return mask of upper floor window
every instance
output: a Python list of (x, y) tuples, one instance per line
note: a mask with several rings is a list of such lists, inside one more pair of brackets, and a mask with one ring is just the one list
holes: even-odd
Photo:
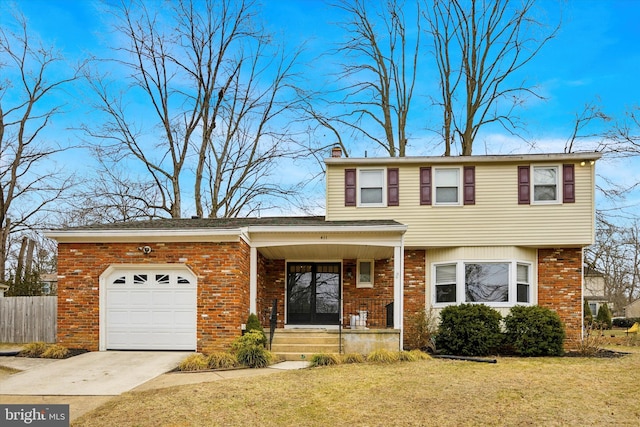
[(460, 168), (434, 168), (435, 205), (460, 205)]
[(384, 196), (385, 180), (384, 169), (365, 169), (359, 170), (358, 185), (359, 205), (376, 206), (383, 206), (385, 203)]
[(559, 202), (559, 175), (557, 166), (545, 166), (543, 167), (533, 166), (533, 200), (537, 203), (554, 203)]
[(345, 169), (345, 206), (374, 207), (395, 206), (399, 205), (399, 168), (364, 168), (362, 169)]
[(528, 165), (517, 166), (518, 188), (518, 204), (546, 204), (575, 203), (576, 199), (575, 192), (576, 188), (575, 169), (574, 164), (565, 164), (561, 165), (532, 166)]

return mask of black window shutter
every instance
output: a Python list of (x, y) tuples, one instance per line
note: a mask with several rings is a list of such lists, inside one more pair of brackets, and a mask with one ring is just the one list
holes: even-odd
[(432, 205), (432, 196), (431, 198), (432, 193), (431, 188), (432, 187), (431, 180), (431, 167), (420, 167), (420, 205)]
[(527, 164), (527, 166), (518, 166), (518, 204), (530, 204), (530, 168)]
[(573, 164), (563, 164), (563, 203), (575, 203), (575, 172)]
[(399, 206), (399, 168), (387, 168), (387, 206)]
[(463, 189), (464, 193), (463, 194), (464, 205), (475, 205), (475, 166), (465, 166), (463, 169), (464, 182)]
[(345, 169), (345, 206), (356, 206), (356, 195), (357, 191), (356, 182), (356, 169)]

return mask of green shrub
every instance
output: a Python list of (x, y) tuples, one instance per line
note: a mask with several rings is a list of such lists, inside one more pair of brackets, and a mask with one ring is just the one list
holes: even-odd
[(41, 355), (42, 358), (57, 359), (62, 359), (66, 358), (69, 354), (69, 350), (65, 347), (57, 344), (48, 345), (46, 349)]
[(206, 357), (208, 369), (227, 369), (235, 367), (239, 364), (236, 356), (228, 352), (215, 352), (210, 354)]
[(422, 308), (409, 322), (406, 334), (406, 339), (409, 349), (417, 349), (425, 351), (435, 352), (436, 348), (435, 343), (435, 337), (438, 328), (437, 321), (437, 317), (431, 308), (428, 312), (425, 308)]
[(255, 345), (251, 346), (243, 347), (238, 350), (236, 354), (238, 362), (243, 365), (250, 368), (264, 368), (270, 365), (273, 359), (273, 354), (260, 345)]
[(207, 358), (203, 354), (197, 353), (189, 356), (181, 362), (178, 366), (178, 370), (183, 371), (196, 371), (209, 369), (208, 368)]
[(393, 363), (399, 361), (399, 356), (398, 352), (393, 352), (383, 348), (374, 351), (368, 354), (367, 358), (367, 362), (380, 363)]
[(604, 329), (611, 329), (612, 325), (611, 313), (609, 309), (607, 304), (602, 304), (599, 308), (597, 313), (596, 320), (600, 326)]
[(264, 348), (264, 333), (257, 330), (252, 330), (237, 338), (232, 344), (232, 350), (236, 355), (238, 363), (251, 368), (260, 368), (268, 366), (273, 361), (273, 355)]
[(522, 356), (558, 356), (563, 354), (563, 344), (565, 336), (565, 332), (561, 321), (559, 315), (555, 312), (547, 308), (538, 306), (515, 306), (505, 318), (505, 325), (506, 331), (505, 338), (507, 343), (512, 346), (516, 353)]
[(627, 329), (633, 326), (636, 322), (640, 323), (640, 318), (614, 318), (612, 321), (612, 326), (615, 327), (623, 328)]
[(593, 320), (593, 317), (589, 303), (587, 300), (584, 300), (583, 309), (583, 317), (585, 325), (590, 325)]
[(262, 337), (261, 344), (266, 347), (267, 343), (267, 338), (263, 328), (259, 319), (255, 313), (251, 313), (247, 319), (246, 328), (246, 333), (253, 331), (256, 331), (260, 333)]
[(499, 312), (483, 304), (463, 304), (452, 306), (447, 306), (440, 313), (441, 320), (436, 338), (436, 347), (446, 354), (468, 356), (484, 356), (495, 353), (501, 344), (502, 336), (500, 329), (500, 322), (502, 317)]
[(320, 353), (318, 354), (313, 354), (310, 359), (310, 365), (313, 367), (326, 366), (337, 365), (341, 363), (341, 358), (335, 354), (325, 353)]
[(365, 357), (362, 354), (358, 353), (347, 353), (342, 356), (342, 363), (348, 364), (355, 363), (362, 363), (365, 361)]
[(36, 358), (41, 356), (46, 350), (48, 346), (48, 344), (44, 342), (32, 342), (34, 343), (29, 343), (25, 345), (23, 349), (20, 353), (21, 356), (28, 357)]

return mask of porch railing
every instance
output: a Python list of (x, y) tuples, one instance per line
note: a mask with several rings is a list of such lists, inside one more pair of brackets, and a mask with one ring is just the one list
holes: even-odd
[(353, 298), (343, 300), (343, 326), (346, 328), (356, 329), (373, 328), (393, 328), (393, 320), (394, 302), (393, 298), (383, 299), (385, 298)]

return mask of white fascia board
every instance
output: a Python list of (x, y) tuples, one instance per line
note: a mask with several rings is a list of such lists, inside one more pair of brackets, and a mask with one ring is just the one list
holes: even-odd
[(350, 157), (332, 158), (327, 158), (324, 160), (325, 164), (334, 165), (385, 165), (408, 164), (469, 164), (492, 163), (544, 162), (579, 161), (595, 161), (601, 158), (602, 154), (598, 152), (582, 152), (578, 153), (560, 153), (538, 154), (506, 155), (483, 155), (461, 156), (426, 156), (404, 157), (391, 158), (387, 157), (379, 158), (354, 158)]
[(45, 236), (63, 243), (102, 243), (109, 242), (113, 243), (124, 242), (137, 242), (141, 240), (148, 242), (206, 242), (210, 241), (221, 242), (235, 242), (241, 239), (247, 240), (245, 229), (149, 229), (127, 230), (55, 230), (45, 232)]
[(248, 227), (249, 233), (335, 233), (368, 233), (393, 232), (401, 234), (405, 233), (408, 227), (402, 224), (394, 225), (369, 225), (357, 226), (351, 225), (339, 226), (332, 224), (333, 225), (321, 226), (253, 226)]

